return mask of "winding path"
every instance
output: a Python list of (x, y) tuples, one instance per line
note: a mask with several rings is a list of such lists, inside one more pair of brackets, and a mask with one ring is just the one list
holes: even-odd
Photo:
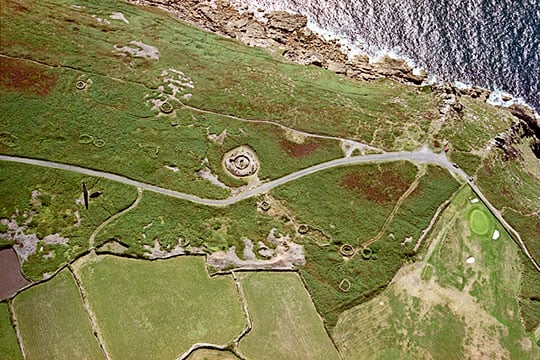
[(419, 150), (411, 152), (396, 152), (345, 157), (318, 164), (265, 183), (261, 185), (225, 199), (207, 199), (141, 182), (112, 173), (85, 168), (68, 164), (30, 158), (5, 155), (0, 155), (0, 161), (7, 161), (69, 171), (91, 176), (99, 177), (172, 197), (185, 200), (204, 205), (221, 207), (233, 204), (269, 191), (276, 187), (320, 171), (335, 167), (367, 163), (404, 160), (419, 163), (435, 164), (447, 169), (450, 173), (465, 180), (477, 195), (522, 249), (534, 266), (540, 273), (540, 266), (531, 255), (519, 234), (505, 220), (500, 213), (487, 199), (480, 190), (469, 178), (463, 170), (454, 166), (446, 157), (444, 153), (436, 154), (425, 146)]
[(6, 161), (26, 164), (74, 172), (86, 175), (103, 178), (142, 189), (189, 201), (200, 204), (212, 206), (227, 206), (258, 195), (266, 192), (276, 187), (308, 175), (327, 169), (340, 166), (352, 165), (365, 163), (391, 161), (405, 160), (415, 162), (436, 164), (446, 168), (450, 171), (456, 172), (465, 179), (467, 178), (466, 174), (461, 171), (461, 173), (452, 167), (451, 163), (442, 155), (438, 155), (425, 148), (419, 151), (409, 152), (399, 152), (356, 156), (337, 159), (312, 166), (272, 181), (267, 182), (261, 185), (225, 199), (209, 199), (164, 188), (135, 180), (112, 173), (90, 169), (78, 166), (49, 161), (23, 157), (4, 155), (0, 155), (0, 161)]

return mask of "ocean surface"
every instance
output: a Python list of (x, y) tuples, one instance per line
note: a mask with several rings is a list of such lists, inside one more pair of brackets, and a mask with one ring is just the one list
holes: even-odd
[(497, 101), (497, 94), (504, 92), (510, 93), (519, 101), (525, 102), (540, 112), (540, 0), (244, 0), (235, 0), (232, 2), (248, 5), (251, 10), (284, 10), (305, 15), (309, 18), (308, 26), (327, 38), (338, 38), (351, 47), (363, 47), (365, 52), (374, 57), (387, 53), (407, 59), (414, 66), (425, 69), (436, 80), (448, 81), (480, 86), (494, 91), (492, 100)]

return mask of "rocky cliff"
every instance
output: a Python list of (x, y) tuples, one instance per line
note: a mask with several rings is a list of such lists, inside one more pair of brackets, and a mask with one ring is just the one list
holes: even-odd
[[(426, 72), (413, 73), (413, 69), (403, 60), (385, 57), (371, 64), (367, 55), (358, 55), (351, 59), (343, 52), (340, 44), (336, 41), (326, 41), (307, 27), (307, 18), (301, 15), (279, 11), (262, 15), (264, 10), (260, 9), (261, 16), (236, 8), (227, 0), (126, 0), (131, 3), (144, 6), (158, 7), (174, 14), (181, 19), (198, 27), (239, 41), (249, 46), (263, 47), (275, 53), (281, 54), (285, 59), (298, 64), (319, 66), (335, 73), (359, 80), (372, 80), (380, 78), (391, 78), (399, 81), (418, 85), (424, 83), (427, 76)], [(540, 159), (540, 119), (529, 107), (522, 105), (512, 105), (508, 109), (516, 119), (516, 123), (502, 137), (495, 139), (495, 145), (501, 148), (510, 159), (515, 157), (513, 144), (525, 137), (530, 139), (531, 146), (536, 156)], [(432, 89), (441, 101), (441, 114), (447, 116), (451, 113), (459, 116), (462, 110), (459, 100), (459, 96), (468, 96), (486, 101), (491, 91), (478, 87), (467, 89), (459, 89), (451, 83), (433, 85)]]

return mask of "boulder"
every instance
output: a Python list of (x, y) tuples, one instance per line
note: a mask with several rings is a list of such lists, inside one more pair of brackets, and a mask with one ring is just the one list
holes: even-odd
[(264, 16), (268, 19), (267, 27), (277, 29), (287, 32), (291, 33), (295, 31), (305, 27), (307, 24), (307, 19), (305, 16), (297, 14), (291, 14), (287, 12), (283, 11), (276, 11), (270, 13)]
[(330, 62), (329, 64), (328, 62), (327, 68), (328, 70), (338, 74), (346, 74), (347, 72), (347, 68), (345, 64), (341, 63), (334, 62)]

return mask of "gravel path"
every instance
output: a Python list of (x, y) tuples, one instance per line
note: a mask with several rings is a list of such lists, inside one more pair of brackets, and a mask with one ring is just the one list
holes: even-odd
[(411, 152), (399, 152), (365, 155), (342, 158), (318, 164), (263, 184), (257, 187), (225, 199), (207, 199), (145, 183), (107, 172), (94, 170), (77, 166), (49, 161), (29, 158), (5, 155), (0, 155), (0, 161), (8, 161), (64, 170), (107, 179), (133, 186), (138, 188), (205, 205), (214, 206), (227, 206), (257, 195), (265, 193), (278, 186), (311, 174), (334, 167), (367, 163), (404, 160), (419, 163), (435, 164), (447, 169), (450, 173), (465, 180), (472, 189), (515, 240), (538, 271), (540, 272), (540, 267), (531, 255), (519, 234), (504, 219), (499, 211), (490, 203), (477, 186), (473, 183), (462, 169), (454, 167), (452, 163), (447, 159), (444, 153), (436, 154), (425, 146), (419, 150)]

